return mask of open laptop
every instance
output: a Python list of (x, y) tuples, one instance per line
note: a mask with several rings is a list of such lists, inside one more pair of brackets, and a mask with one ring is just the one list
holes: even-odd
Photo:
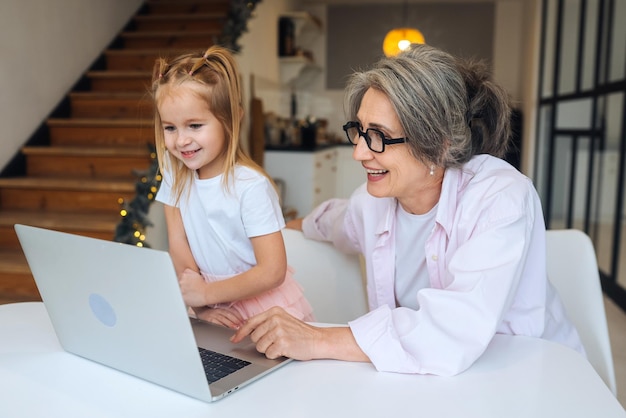
[[(51, 321), (62, 347), (69, 352), (201, 400), (209, 402), (223, 397), (290, 361), (286, 358), (270, 360), (256, 350), (250, 340), (234, 345), (229, 340), (233, 330), (188, 317), (171, 259), (167, 252), (28, 226), (16, 224), (15, 229)], [(229, 361), (227, 369), (242, 367), (227, 376), (211, 376), (205, 372), (200, 352), (205, 357), (213, 352), (237, 358), (239, 361)]]

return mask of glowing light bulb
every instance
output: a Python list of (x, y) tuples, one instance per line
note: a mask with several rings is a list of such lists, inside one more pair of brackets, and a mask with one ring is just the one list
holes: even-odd
[(406, 39), (403, 39), (398, 42), (398, 48), (402, 51), (406, 50), (410, 45), (411, 43), (412, 42)]
[(426, 43), (423, 35), (419, 30), (411, 28), (397, 28), (388, 32), (383, 41), (383, 51), (386, 56), (393, 56), (406, 49), (413, 43)]

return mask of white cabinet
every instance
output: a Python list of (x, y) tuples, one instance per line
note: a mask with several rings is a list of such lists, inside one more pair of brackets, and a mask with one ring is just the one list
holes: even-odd
[(348, 198), (353, 190), (366, 180), (365, 173), (360, 164), (352, 159), (352, 146), (336, 146), (314, 151), (278, 150), (265, 150), (264, 167), (271, 177), (282, 180), (284, 184), (284, 199), (283, 206), (296, 209), (298, 217), (306, 216), (315, 207), (324, 201), (334, 197)]
[(336, 151), (333, 147), (317, 151), (284, 151), (266, 150), (264, 161), (265, 168), (269, 175), (284, 182), (284, 198), (283, 207), (296, 208), (298, 217), (305, 216), (316, 206), (323, 201), (333, 197), (335, 193)]
[(335, 196), (341, 198), (349, 198), (353, 191), (367, 180), (366, 173), (360, 162), (354, 160), (352, 156), (353, 152), (353, 146), (349, 145), (344, 145), (342, 146), (336, 146), (337, 156), (336, 168), (337, 166), (336, 177)]
[(335, 196), (335, 183), (337, 167), (336, 168), (337, 156), (337, 152), (334, 148), (314, 153), (313, 158), (314, 170), (313, 189), (313, 204), (311, 209), (323, 202)]

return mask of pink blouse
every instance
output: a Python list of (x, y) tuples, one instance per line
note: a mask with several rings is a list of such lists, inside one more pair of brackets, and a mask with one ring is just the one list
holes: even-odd
[(416, 310), (395, 306), (394, 284), (395, 270), (395, 217), (397, 201), (393, 198), (376, 198), (368, 194), (364, 185), (357, 189), (349, 200), (333, 199), (323, 203), (304, 219), (303, 230), (306, 236), (313, 239), (331, 241), (344, 252), (361, 252), (366, 259), (367, 284), (370, 312), (348, 323), (357, 342), (378, 370), (407, 373), (454, 375), (466, 370), (483, 353), (495, 333), (532, 336), (558, 342), (584, 353), (577, 331), (569, 321), (555, 291), (547, 280), (545, 238), (545, 227), (539, 198), (530, 180), (504, 161), (487, 155), (479, 155), (459, 169), (449, 168), (445, 174), (434, 227), (426, 242), (424, 253), (430, 278), (430, 286), (417, 292), (420, 309)]

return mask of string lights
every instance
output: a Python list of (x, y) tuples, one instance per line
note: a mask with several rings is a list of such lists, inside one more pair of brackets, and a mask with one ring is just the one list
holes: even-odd
[(134, 245), (140, 247), (150, 247), (146, 241), (146, 237), (145, 232), (147, 227), (154, 226), (148, 216), (150, 206), (154, 199), (158, 190), (162, 177), (158, 170), (158, 162), (154, 146), (149, 146), (151, 162), (150, 167), (146, 170), (133, 170), (133, 172), (138, 178), (135, 187), (136, 195), (130, 202), (126, 202), (122, 197), (117, 200), (121, 207), (120, 212), (122, 219), (117, 226), (114, 241)]

